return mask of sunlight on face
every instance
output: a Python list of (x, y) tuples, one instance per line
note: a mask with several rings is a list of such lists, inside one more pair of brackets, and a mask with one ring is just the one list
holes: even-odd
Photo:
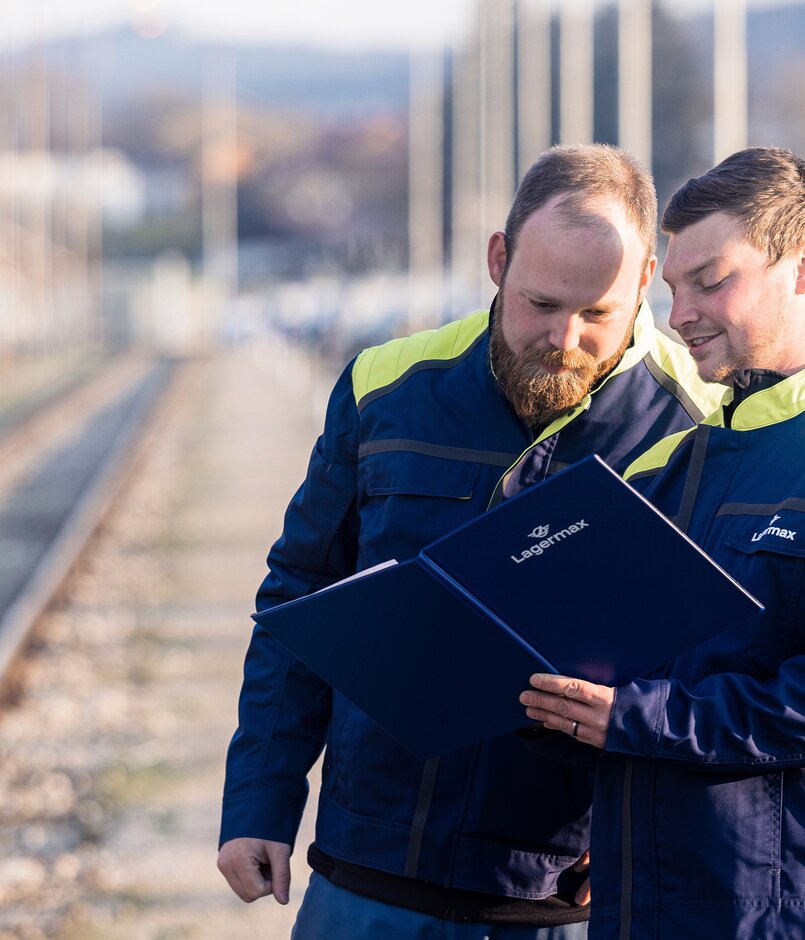
[(805, 366), (805, 328), (795, 310), (795, 260), (788, 257), (770, 267), (765, 253), (747, 241), (740, 221), (724, 212), (717, 212), (671, 236), (663, 272), (674, 298), (669, 322), (687, 345), (702, 378), (707, 381), (729, 383), (734, 372), (749, 368), (760, 368), (789, 373)]

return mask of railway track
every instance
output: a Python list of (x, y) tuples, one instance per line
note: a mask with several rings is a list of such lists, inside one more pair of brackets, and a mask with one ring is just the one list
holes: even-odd
[(146, 361), (126, 359), (112, 361), (99, 375), (79, 385), (0, 436), (0, 682), (2, 694), (36, 623), (83, 550), (122, 486), (147, 429), (180, 371), (174, 361), (163, 359)]

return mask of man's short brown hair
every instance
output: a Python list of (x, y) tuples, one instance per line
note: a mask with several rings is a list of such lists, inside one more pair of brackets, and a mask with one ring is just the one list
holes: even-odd
[(672, 197), (663, 215), (662, 226), (667, 233), (677, 233), (716, 212), (726, 212), (742, 221), (747, 240), (767, 255), (770, 266), (805, 244), (805, 162), (788, 149), (768, 147), (745, 149), (730, 156), (702, 176), (689, 180)]
[(657, 198), (651, 175), (636, 158), (614, 146), (603, 144), (585, 145), (558, 145), (546, 150), (522, 178), (506, 222), (505, 235), (507, 254), (507, 266), (513, 256), (520, 231), (531, 214), (558, 195), (567, 194), (560, 204), (572, 215), (583, 212), (590, 202), (604, 198), (613, 198), (623, 205), (628, 219), (634, 223), (646, 248), (646, 260), (655, 253), (657, 233)]

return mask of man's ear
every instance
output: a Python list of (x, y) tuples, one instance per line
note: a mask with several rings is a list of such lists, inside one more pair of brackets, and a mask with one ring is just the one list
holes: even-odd
[(499, 287), (506, 267), (507, 255), (505, 236), (503, 232), (497, 231), (490, 237), (488, 245), (488, 268), (490, 276), (494, 284)]
[(799, 295), (805, 294), (805, 246), (802, 246), (799, 251), (795, 292)]
[(656, 255), (652, 255), (647, 262), (641, 277), (638, 299), (640, 304), (645, 298), (646, 294), (656, 272), (658, 262)]

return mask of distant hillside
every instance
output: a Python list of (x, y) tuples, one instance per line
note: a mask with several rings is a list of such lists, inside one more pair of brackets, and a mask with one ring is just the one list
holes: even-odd
[[(117, 108), (133, 99), (153, 97), (196, 98), (202, 88), (205, 70), (225, 60), (236, 59), (238, 92), (243, 103), (300, 112), (326, 118), (365, 117), (375, 113), (406, 113), (408, 101), (408, 57), (402, 52), (344, 53), (308, 48), (203, 44), (172, 29), (157, 39), (142, 39), (130, 28), (119, 28), (89, 37), (59, 40), (19, 55), (66, 73), (88, 74), (106, 108)], [(802, 149), (805, 122), (798, 106), (805, 77), (805, 3), (749, 10), (747, 27), (749, 60), (750, 123), (756, 125), (760, 139), (783, 133), (786, 145)], [(711, 105), (713, 26), (711, 14), (678, 17), (669, 3), (656, 0), (654, 53), (671, 52), (673, 62), (654, 61), (660, 73), (666, 68), (671, 74), (670, 91), (686, 69), (694, 68), (698, 108), (708, 112)], [(617, 71), (615, 67), (617, 18), (615, 4), (600, 4), (596, 30), (596, 131), (602, 140), (616, 136)], [(558, 86), (554, 80), (554, 110), (558, 112)], [(669, 31), (675, 37), (671, 43), (664, 38)]]
[[(314, 49), (200, 44), (172, 30), (157, 39), (143, 39), (126, 27), (87, 38), (65, 39), (49, 43), (44, 50), (45, 63), (68, 71), (88, 72), (106, 107), (114, 107), (131, 99), (156, 93), (196, 97), (202, 88), (205, 67), (225, 59), (236, 58), (238, 93), (245, 101), (316, 113), (329, 117), (406, 110), (408, 94), (408, 59), (404, 53), (339, 53)], [(30, 51), (18, 57), (39, 55)]]

